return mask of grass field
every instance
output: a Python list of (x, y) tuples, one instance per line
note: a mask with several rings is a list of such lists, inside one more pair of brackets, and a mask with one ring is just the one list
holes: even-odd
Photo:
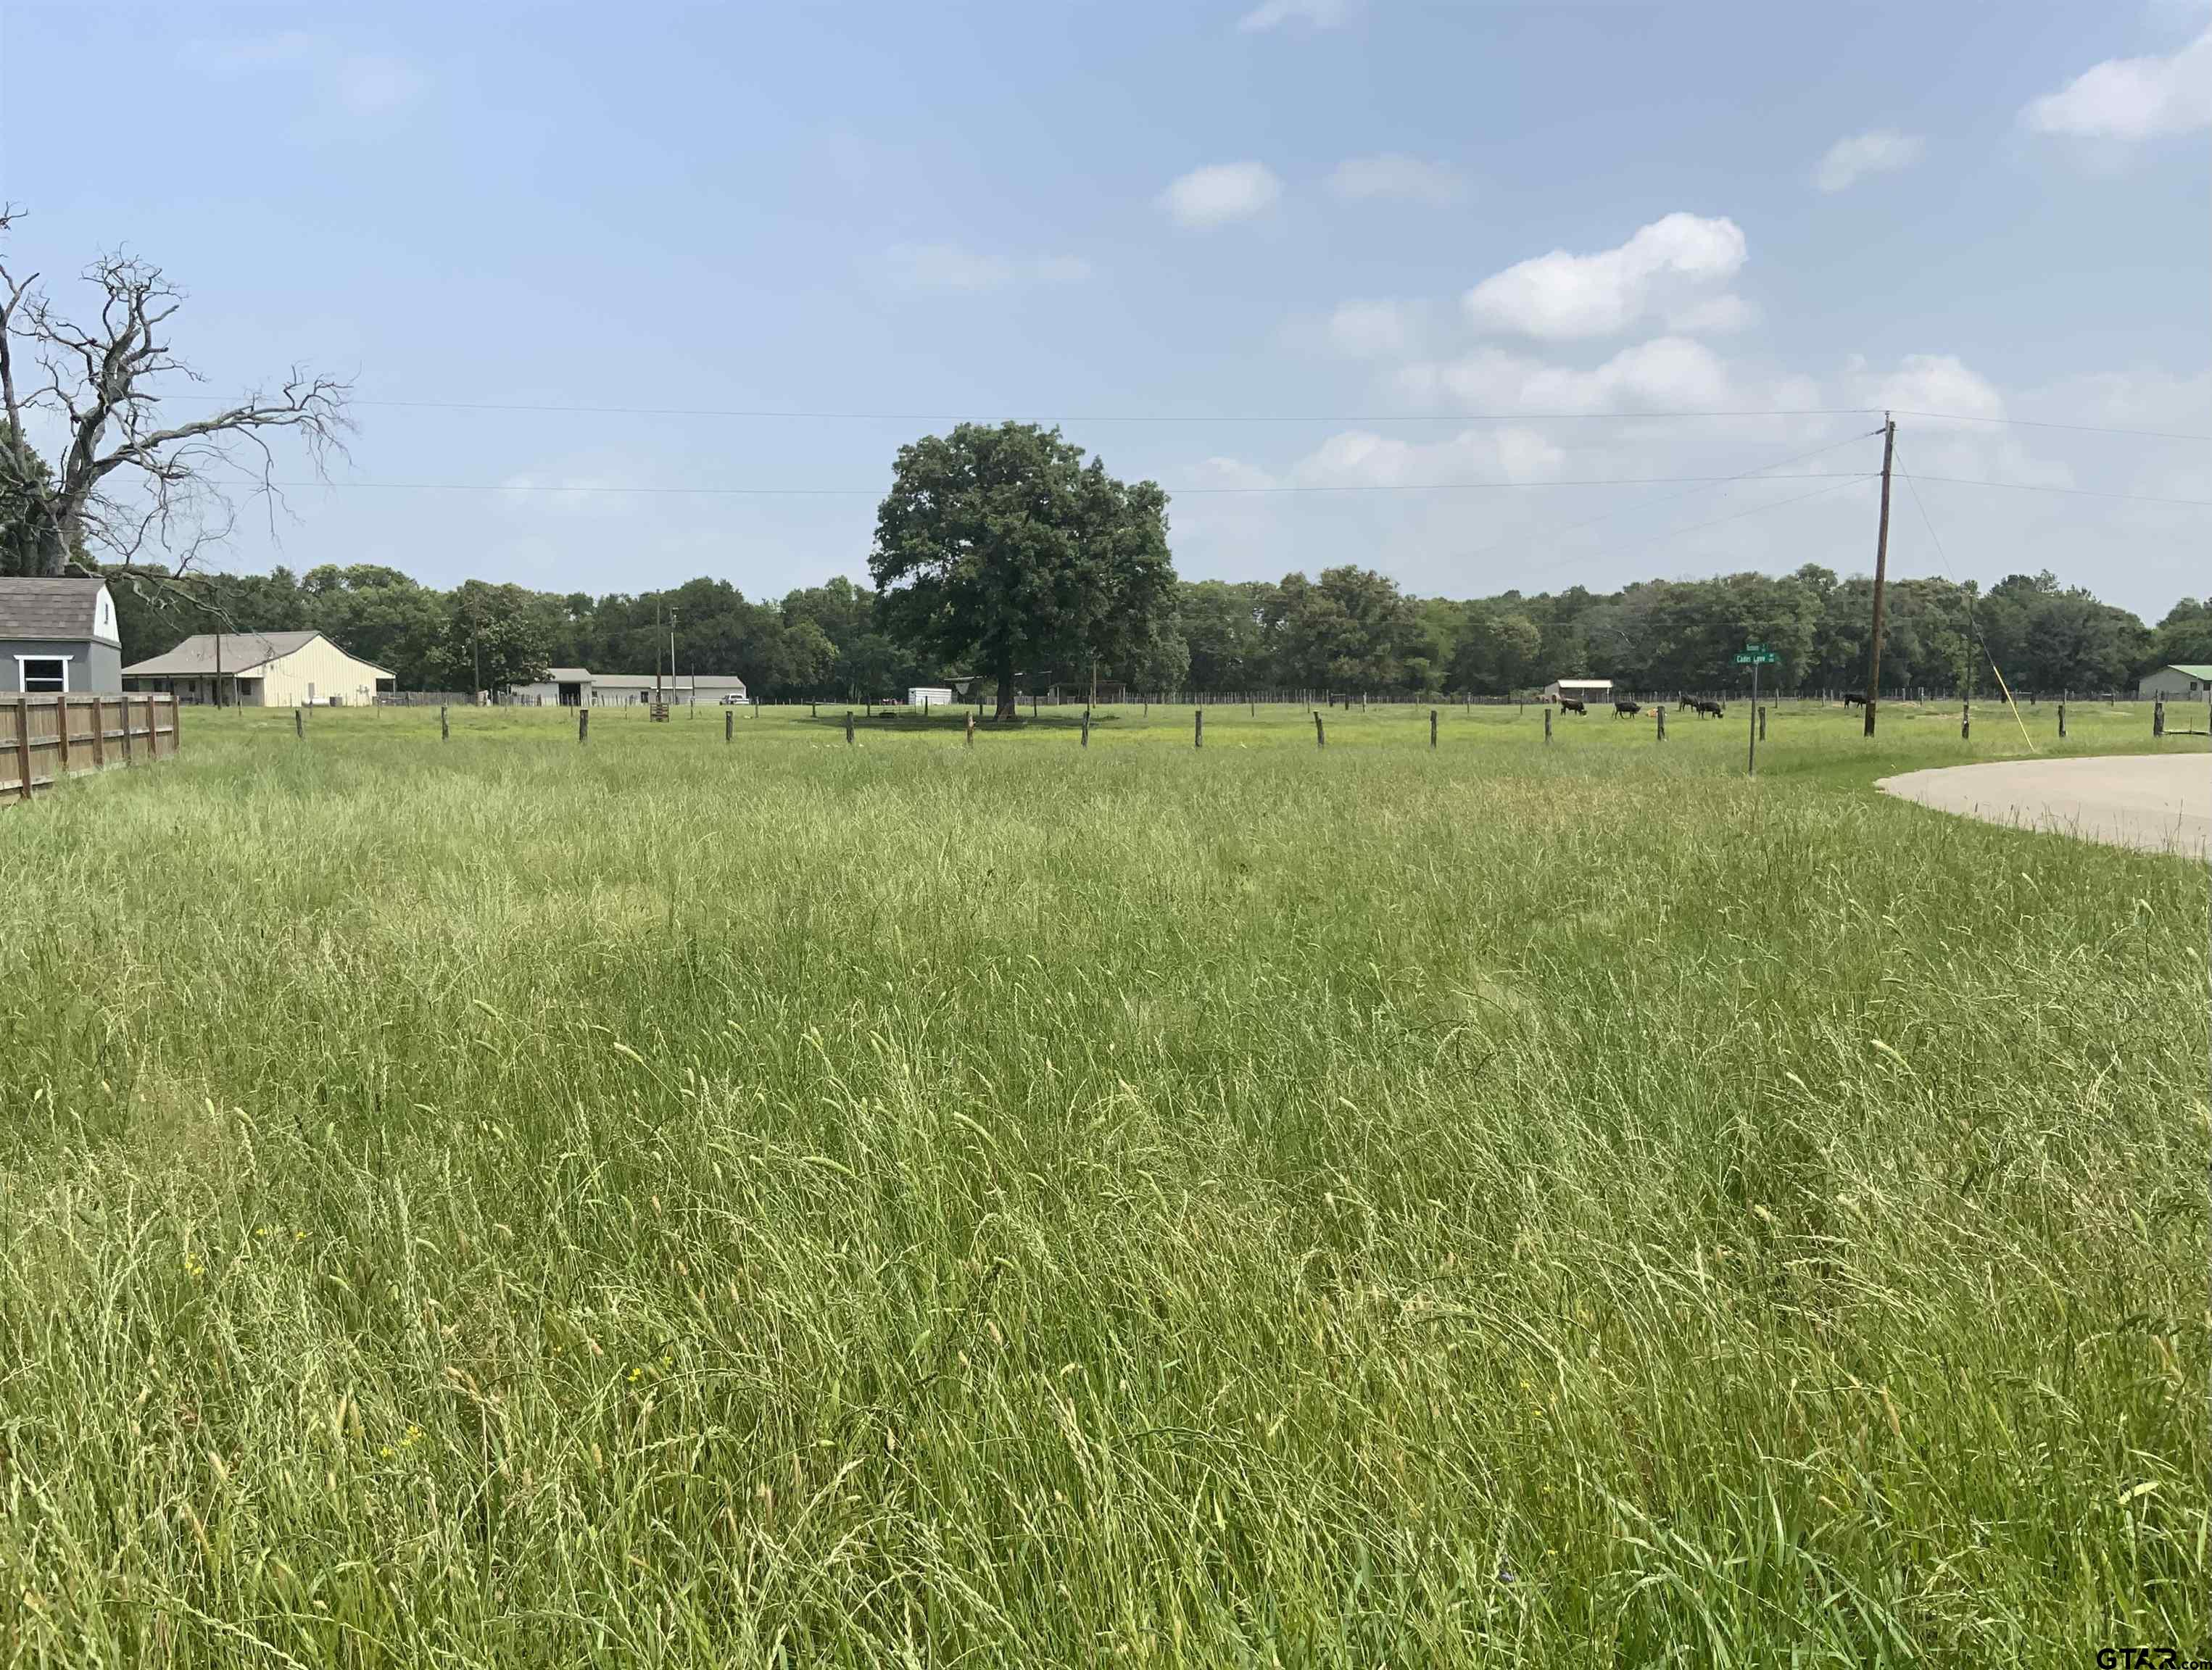
[[(1742, 708), (1719, 722), (1562, 720), (1547, 750), (1536, 710), (1447, 710), (1432, 753), (1423, 708), (1331, 714), (1322, 750), (1303, 710), (1214, 711), (1194, 751), (1188, 709), (1111, 710), (1086, 750), (1054, 719), (963, 747), (953, 724), (842, 739), (840, 714), (635, 716), (493, 712), (340, 712), (186, 714), (185, 756), (0, 815), (0, 1661), (58, 1665), (2087, 1663), (2100, 1644), (2208, 1646), (2206, 890), (2201, 865), (1952, 820), (1873, 793), (1885, 772), (2021, 751), (2003, 709), (1887, 710), (1877, 750), (1841, 711), (1782, 709), (1748, 784)], [(2149, 747), (2148, 710), (2072, 709), (2072, 751)]]

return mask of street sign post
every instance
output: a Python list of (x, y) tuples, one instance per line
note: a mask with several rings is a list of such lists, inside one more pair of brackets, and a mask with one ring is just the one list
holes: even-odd
[(1735, 665), (1750, 666), (1752, 670), (1752, 691), (1748, 751), (1747, 775), (1755, 776), (1759, 713), (1759, 670), (1763, 665), (1778, 663), (1778, 658), (1770, 647), (1758, 642), (1747, 642), (1743, 651), (1733, 658)]

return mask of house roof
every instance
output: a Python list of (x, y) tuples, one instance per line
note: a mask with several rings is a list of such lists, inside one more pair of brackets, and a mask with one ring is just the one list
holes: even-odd
[[(188, 637), (165, 653), (123, 667), (125, 676), (185, 677), (213, 675), (219, 671), (222, 676), (243, 675), (295, 652), (323, 635), (314, 630), (262, 633), (198, 634)], [(362, 661), (381, 677), (392, 677), (389, 670)]]
[(584, 675), (598, 688), (613, 689), (652, 689), (658, 683), (664, 688), (690, 690), (707, 689), (742, 689), (745, 688), (743, 678), (731, 675), (662, 675), (657, 682), (654, 675), (587, 674)]
[(567, 683), (585, 683), (592, 681), (592, 676), (587, 669), (579, 666), (555, 666), (548, 669), (545, 682)]
[(2177, 671), (2195, 679), (2212, 681), (2212, 665), (2198, 664), (2167, 664), (2164, 670)]
[(85, 640), (97, 636), (98, 600), (105, 584), (98, 578), (0, 576), (0, 639), (40, 640)]

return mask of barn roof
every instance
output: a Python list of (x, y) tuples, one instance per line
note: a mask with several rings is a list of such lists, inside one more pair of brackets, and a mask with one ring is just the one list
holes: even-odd
[[(196, 634), (185, 639), (165, 653), (123, 667), (125, 677), (186, 677), (212, 675), (219, 671), (222, 676), (242, 675), (297, 651), (324, 635), (312, 630), (261, 633)], [(382, 677), (394, 676), (388, 670), (362, 660)]]
[(2166, 664), (2166, 670), (2174, 671), (2196, 679), (2212, 681), (2212, 664)]
[(20, 640), (78, 640), (95, 637), (98, 599), (105, 583), (98, 578), (0, 576), (0, 638)]

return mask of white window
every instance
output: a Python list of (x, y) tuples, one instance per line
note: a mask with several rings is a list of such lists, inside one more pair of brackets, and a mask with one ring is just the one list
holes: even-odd
[(68, 689), (67, 671), (69, 657), (34, 657), (18, 655), (19, 689), (26, 693), (58, 693)]

